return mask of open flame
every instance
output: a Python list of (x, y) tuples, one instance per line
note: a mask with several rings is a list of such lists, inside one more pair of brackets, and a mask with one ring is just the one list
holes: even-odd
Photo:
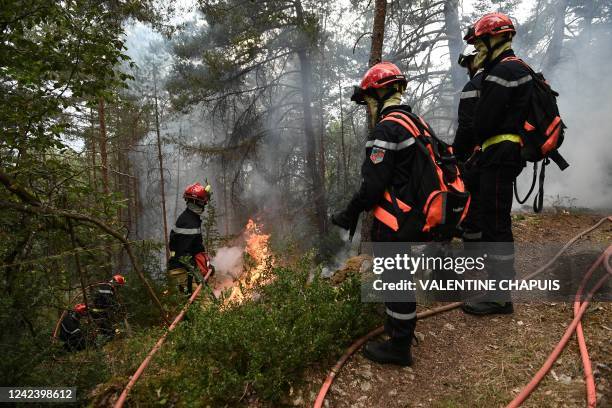
[(263, 234), (260, 227), (256, 224), (254, 220), (250, 219), (246, 225), (244, 234), (246, 241), (246, 252), (254, 259), (257, 264), (257, 268), (263, 265), (263, 267), (270, 256), (268, 242), (269, 244), (270, 234)]
[(251, 262), (244, 263), (242, 274), (234, 284), (230, 295), (227, 301), (240, 303), (244, 300), (245, 296), (242, 290), (244, 288), (249, 289), (253, 287), (256, 282), (263, 283), (261, 280), (266, 269), (273, 265), (273, 258), (269, 246), (270, 234), (266, 234), (262, 233), (261, 226), (256, 223), (253, 219), (249, 219), (245, 227), (243, 235), (246, 245), (243, 251), (251, 257)]

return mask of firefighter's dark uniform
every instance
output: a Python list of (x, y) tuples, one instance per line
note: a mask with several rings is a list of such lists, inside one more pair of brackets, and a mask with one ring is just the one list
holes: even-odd
[(514, 248), (511, 221), (511, 212), (513, 197), (513, 183), (525, 165), (520, 154), (520, 136), (523, 132), (523, 127), (528, 111), (529, 99), (533, 84), (529, 70), (520, 62), (515, 60), (514, 52), (510, 49), (504, 52), (494, 60), (485, 65), (481, 94), (474, 115), (474, 129), (477, 143), (482, 147), (482, 153), (479, 159), (481, 209), (480, 224), (482, 231), (482, 242), (501, 243), (496, 245), (488, 252), (488, 270), (494, 272), (497, 278), (510, 279), (514, 278)]
[(482, 237), (482, 232), (479, 223), (479, 208), (480, 204), (479, 183), (479, 170), (475, 158), (471, 156), (474, 154), (474, 149), (479, 146), (474, 133), (474, 113), (480, 96), (483, 74), (482, 71), (475, 74), (464, 87), (460, 95), (458, 111), (458, 126), (453, 144), (454, 154), (462, 165), (463, 177), (466, 187), (470, 193), (471, 199), (468, 213), (462, 223), (463, 235), (462, 237), (465, 242), (478, 242)]
[(106, 337), (107, 341), (115, 336), (115, 330), (114, 325), (116, 322), (120, 307), (116, 297), (115, 289), (111, 283), (103, 283), (96, 285), (93, 289), (93, 307), (90, 311), (92, 318), (98, 329), (100, 334)]
[(186, 257), (190, 257), (190, 267), (195, 267), (195, 262), (193, 257), (200, 252), (205, 252), (202, 235), (200, 215), (187, 208), (180, 215), (170, 233), (169, 242), (169, 246), (171, 253), (171, 257), (168, 262), (168, 267), (170, 278), (176, 281), (180, 291), (191, 293), (194, 285), (191, 277), (188, 273), (185, 265), (181, 263), (181, 258)]
[(63, 342), (65, 349), (69, 351), (83, 350), (86, 345), (86, 340), (80, 324), (80, 315), (73, 311), (68, 311), (65, 315), (60, 323), (59, 339)]
[[(416, 231), (410, 235), (404, 235), (400, 237), (395, 229), (400, 222), (393, 214), (390, 203), (386, 198), (389, 191), (399, 191), (407, 186), (418, 182), (410, 172), (411, 167), (410, 162), (414, 160), (417, 153), (413, 137), (404, 127), (397, 123), (388, 121), (382, 121), (377, 124), (370, 134), (366, 143), (366, 157), (361, 169), (362, 181), (360, 189), (353, 197), (347, 209), (348, 213), (357, 214), (374, 209), (374, 217), (371, 233), (372, 242), (392, 242), (396, 241), (413, 242), (421, 242), (425, 237)], [(402, 339), (408, 342), (412, 340), (416, 323), (416, 302), (385, 302), (387, 317), (385, 323), (385, 331), (394, 339)], [(410, 106), (390, 106), (382, 111), (380, 115), (385, 115), (391, 111), (399, 109), (410, 112)]]

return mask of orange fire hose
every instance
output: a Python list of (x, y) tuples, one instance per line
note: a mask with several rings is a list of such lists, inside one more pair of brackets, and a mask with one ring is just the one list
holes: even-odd
[(169, 333), (174, 330), (177, 325), (183, 318), (189, 308), (199, 294), (204, 284), (210, 276), (212, 270), (209, 271), (204, 278), (204, 283), (199, 284), (194, 291), (187, 302), (168, 328), (166, 332), (161, 336), (150, 351), (132, 376), (127, 385), (126, 385), (117, 401), (114, 405), (114, 408), (119, 408), (123, 407), (129, 393), (146, 368), (149, 364), (152, 358), (164, 343)]
[[(325, 397), (337, 374), (350, 356), (362, 346), (366, 341), (383, 333), (384, 331), (384, 326), (380, 326), (354, 342), (338, 361), (331, 370), (322, 386), (316, 399), (314, 405), (315, 408), (322, 408), (325, 398)], [(455, 302), (436, 308), (427, 310), (417, 314), (417, 319), (422, 319), (444, 312), (454, 309), (461, 306), (462, 302)]]
[[(612, 244), (606, 250), (589, 269), (586, 275), (590, 276), (597, 267), (603, 263), (608, 273), (605, 274), (588, 293), (585, 299), (575, 311), (575, 317), (567, 328), (561, 339), (540, 369), (532, 379), (506, 408), (515, 408), (520, 406), (538, 386), (540, 382), (552, 367), (576, 329), (582, 316), (586, 310), (592, 297), (595, 293), (605, 282), (612, 274), (612, 267), (609, 262), (612, 255)], [(595, 395), (594, 382), (589, 383), (587, 380), (588, 394)], [(586, 352), (586, 345), (579, 342), (581, 350), (581, 355), (584, 356), (582, 349), (584, 347)], [(589, 401), (589, 407), (591, 402), (595, 403), (595, 401)]]
[[(381, 326), (362, 337), (352, 344), (341, 357), (331, 370), (321, 388), (314, 404), (314, 408), (322, 408), (327, 393), (338, 373), (350, 356), (368, 340), (383, 333), (385, 328)], [(601, 219), (591, 227), (581, 232), (572, 238), (545, 264), (532, 273), (522, 279), (526, 280), (531, 279), (550, 267), (568, 248), (581, 238), (597, 228), (606, 221), (612, 222), (612, 215)], [(595, 407), (595, 391), (590, 362), (582, 329), (580, 324), (582, 340), (578, 340), (585, 372), (587, 391), (587, 397), (590, 405), (592, 400)], [(606, 274), (589, 293), (577, 310), (575, 305), (575, 315), (574, 319), (568, 328), (575, 326), (569, 333), (568, 339), (580, 322), (581, 318), (589, 303), (588, 301), (610, 275)], [(528, 397), (551, 367), (547, 368), (536, 382), (539, 372), (523, 391), (506, 408), (517, 407)], [(584, 285), (593, 272), (605, 257), (606, 261), (605, 267), (612, 275), (612, 267), (609, 262), (612, 246), (607, 249), (586, 273), (576, 298), (579, 299)], [(456, 302), (437, 308), (428, 310), (416, 316), (418, 320), (427, 317), (459, 307), (462, 302)], [(522, 399), (512, 406), (524, 392)], [(541, 372), (546, 367), (542, 366)], [(553, 360), (553, 364), (556, 359), (558, 355)], [(564, 348), (564, 344), (559, 352)]]

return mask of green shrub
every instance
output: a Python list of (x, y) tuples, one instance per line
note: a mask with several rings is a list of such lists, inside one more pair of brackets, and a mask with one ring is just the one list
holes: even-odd
[(360, 301), (360, 284), (356, 278), (349, 279), (339, 288), (318, 277), (308, 284), (310, 260), (303, 260), (294, 268), (275, 268), (269, 272), (272, 283), (254, 289), (256, 299), (220, 308), (218, 303), (210, 302), (200, 307), (193, 307), (188, 314), (187, 319), (171, 336), (156, 364), (159, 368), (156, 375), (149, 374), (135, 392), (134, 399), (150, 404), (152, 398), (163, 404), (169, 401), (188, 406), (213, 405), (236, 405), (245, 394), (245, 390), (256, 394), (258, 398), (271, 402), (278, 401), (291, 385), (300, 380), (302, 371), (314, 362), (326, 361), (336, 356), (356, 337), (363, 334), (375, 324), (376, 318), (371, 306)]

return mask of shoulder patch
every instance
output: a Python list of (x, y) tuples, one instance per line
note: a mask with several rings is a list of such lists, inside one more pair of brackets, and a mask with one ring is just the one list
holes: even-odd
[(373, 147), (371, 152), (370, 155), (370, 160), (371, 160), (373, 164), (378, 164), (382, 162), (384, 158), (385, 153), (385, 149), (384, 149), (377, 147)]

